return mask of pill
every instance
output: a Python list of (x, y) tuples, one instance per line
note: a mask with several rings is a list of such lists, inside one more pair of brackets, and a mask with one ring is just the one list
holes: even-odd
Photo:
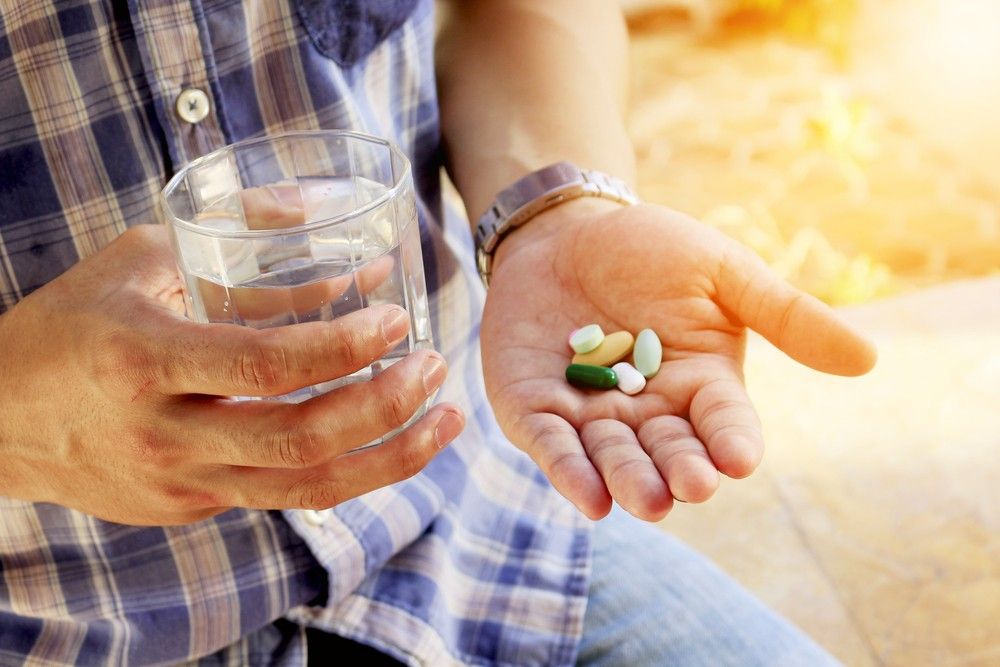
[(574, 355), (571, 363), (576, 364), (602, 366), (610, 366), (623, 359), (631, 352), (634, 341), (633, 335), (625, 330), (606, 335), (603, 342), (596, 348), (590, 352)]
[(640, 372), (630, 364), (626, 362), (620, 362), (611, 367), (617, 377), (618, 381), (617, 388), (626, 394), (630, 395), (634, 395), (642, 391), (646, 384), (646, 380)]
[(606, 367), (580, 364), (572, 364), (566, 368), (566, 378), (572, 384), (587, 387), (601, 389), (611, 389), (617, 386), (618, 380), (616, 373), (611, 369)]
[(590, 324), (576, 330), (571, 335), (569, 343), (574, 352), (580, 354), (590, 352), (597, 348), (604, 340), (605, 336), (603, 331), (599, 325), (595, 324)]
[(659, 338), (653, 330), (648, 328), (640, 331), (636, 338), (633, 350), (633, 359), (634, 367), (647, 379), (651, 378), (657, 374), (661, 365), (663, 350)]

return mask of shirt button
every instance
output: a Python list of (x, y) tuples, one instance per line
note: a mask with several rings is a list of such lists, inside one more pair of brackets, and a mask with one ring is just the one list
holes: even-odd
[(207, 95), (203, 90), (196, 88), (189, 88), (182, 91), (177, 98), (175, 106), (178, 116), (183, 120), (189, 123), (194, 124), (199, 122), (205, 118), (209, 113), (210, 107), (210, 102)]
[(316, 510), (306, 509), (308, 510), (302, 510), (303, 519), (309, 524), (316, 527), (320, 526), (326, 522), (332, 512), (332, 509)]

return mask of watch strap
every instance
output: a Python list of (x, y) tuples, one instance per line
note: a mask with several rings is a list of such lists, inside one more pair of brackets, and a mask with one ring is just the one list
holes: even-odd
[(599, 171), (582, 169), (570, 162), (562, 161), (548, 166), (526, 175), (500, 193), (488, 209), (479, 219), (474, 237), (478, 270), (484, 285), (488, 287), (492, 271), (493, 255), (502, 238), (543, 211), (569, 200), (589, 196), (607, 199), (626, 205), (636, 205), (640, 200), (624, 181)]

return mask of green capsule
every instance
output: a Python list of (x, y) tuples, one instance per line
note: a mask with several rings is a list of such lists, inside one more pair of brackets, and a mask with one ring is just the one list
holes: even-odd
[(618, 380), (616, 373), (610, 368), (600, 366), (580, 364), (572, 364), (566, 368), (566, 378), (572, 384), (580, 386), (601, 389), (612, 389), (617, 386)]

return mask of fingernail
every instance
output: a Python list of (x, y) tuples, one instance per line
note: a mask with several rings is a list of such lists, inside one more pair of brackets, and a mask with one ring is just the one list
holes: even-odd
[(439, 449), (443, 447), (459, 435), (464, 426), (464, 420), (459, 414), (449, 411), (444, 414), (439, 421), (435, 429), (435, 441)]
[(438, 388), (443, 381), (446, 374), (446, 366), (442, 358), (436, 355), (431, 355), (424, 362), (421, 370), (424, 389), (426, 394), (429, 394)]
[(383, 338), (386, 345), (391, 345), (397, 343), (409, 333), (409, 320), (407, 312), (403, 309), (395, 306), (389, 313), (384, 316), (381, 325)]

